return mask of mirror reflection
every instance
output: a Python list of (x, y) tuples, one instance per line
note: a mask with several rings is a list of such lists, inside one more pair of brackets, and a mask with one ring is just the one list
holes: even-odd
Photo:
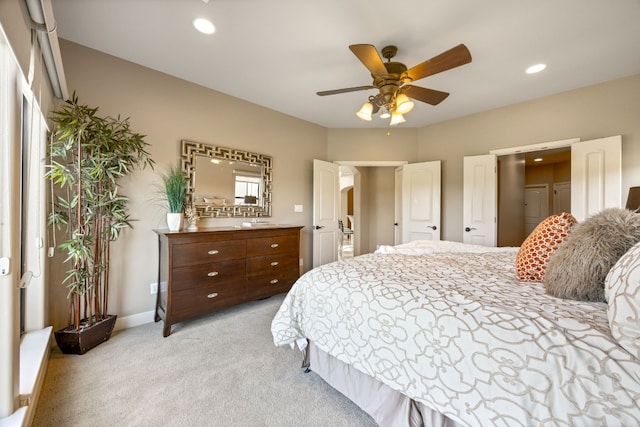
[(182, 140), (181, 145), (181, 163), (188, 180), (187, 197), (187, 204), (193, 206), (200, 218), (233, 217), (271, 217), (271, 157), (266, 155), (190, 141)]

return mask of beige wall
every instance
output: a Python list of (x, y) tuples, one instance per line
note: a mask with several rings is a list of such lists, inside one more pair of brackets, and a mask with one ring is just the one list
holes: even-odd
[(487, 154), (490, 150), (565, 139), (576, 137), (586, 140), (622, 134), (623, 200), (629, 186), (640, 185), (640, 74), (621, 79), (505, 107), (429, 126), (418, 130), (419, 161), (442, 160), (442, 239), (447, 240), (461, 241), (463, 232), (462, 216), (463, 200), (463, 156)]
[[(326, 157), (327, 129), (166, 75), (61, 39), (60, 45), (70, 92), (77, 91), (80, 102), (99, 107), (102, 114), (129, 116), (133, 130), (146, 135), (150, 154), (156, 162), (156, 171), (137, 172), (123, 184), (122, 191), (131, 198), (130, 213), (136, 219), (131, 230), (126, 230), (113, 247), (110, 310), (120, 316), (127, 316), (154, 310), (155, 298), (149, 293), (149, 284), (157, 281), (157, 240), (153, 229), (166, 227), (165, 217), (157, 191), (160, 183), (159, 174), (170, 164), (178, 164), (180, 139), (186, 139), (262, 153), (273, 156), (273, 222), (303, 225), (301, 250), (305, 268), (311, 265), (311, 253), (312, 159)], [(59, 284), (60, 271), (51, 282), (56, 291), (52, 301), (52, 322), (56, 328), (66, 325), (65, 289)], [(200, 222), (199, 226), (239, 224), (242, 219), (212, 219)], [(304, 213), (294, 213), (294, 204), (303, 204)]]
[(367, 212), (362, 212), (362, 216), (369, 216), (368, 233), (368, 247), (361, 249), (361, 253), (371, 253), (375, 251), (378, 245), (393, 245), (394, 239), (395, 187), (395, 167), (369, 167), (369, 194), (368, 196), (369, 204)]
[(379, 128), (374, 129), (328, 129), (326, 160), (333, 161), (386, 161), (403, 160), (411, 162), (419, 162), (419, 154), (417, 142), (418, 130), (414, 128)]

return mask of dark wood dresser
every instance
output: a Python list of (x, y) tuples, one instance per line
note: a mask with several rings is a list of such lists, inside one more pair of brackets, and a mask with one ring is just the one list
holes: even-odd
[(170, 232), (166, 230), (155, 230), (159, 239), (159, 253), (158, 290), (155, 313), (155, 321), (164, 320), (163, 336), (168, 337), (173, 324), (249, 301), (260, 299), (288, 291), (299, 276), (300, 226), (273, 226), (275, 227), (245, 228), (224, 227), (203, 229), (193, 232)]

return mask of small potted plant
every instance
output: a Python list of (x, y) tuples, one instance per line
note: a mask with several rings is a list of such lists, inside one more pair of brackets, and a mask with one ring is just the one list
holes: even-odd
[(164, 191), (168, 205), (167, 224), (170, 231), (179, 231), (183, 221), (183, 214), (185, 203), (187, 184), (187, 180), (181, 169), (177, 165), (169, 168), (162, 176), (162, 180), (164, 185)]
[(98, 109), (79, 104), (75, 91), (71, 98), (52, 114), (53, 129), (49, 141), (50, 155), (47, 165), (46, 178), (53, 182), (54, 189), (53, 200), (55, 205), (49, 215), (49, 223), (63, 233), (63, 242), (57, 246), (66, 254), (65, 264), (69, 265), (63, 282), (68, 288), (68, 298), (69, 326), (54, 333), (58, 345), (64, 353), (82, 354), (109, 339), (117, 316), (108, 313), (110, 243), (118, 238), (122, 230), (131, 226), (127, 210), (128, 198), (120, 192), (119, 180), (138, 168), (153, 167), (153, 161), (146, 150), (144, 136), (131, 130), (128, 119), (98, 116)]

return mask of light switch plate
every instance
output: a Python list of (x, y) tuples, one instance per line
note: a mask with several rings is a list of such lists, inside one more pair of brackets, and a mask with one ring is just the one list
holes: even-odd
[(303, 205), (299, 205), (297, 204), (295, 205), (294, 206), (294, 212), (299, 213), (303, 212)]

